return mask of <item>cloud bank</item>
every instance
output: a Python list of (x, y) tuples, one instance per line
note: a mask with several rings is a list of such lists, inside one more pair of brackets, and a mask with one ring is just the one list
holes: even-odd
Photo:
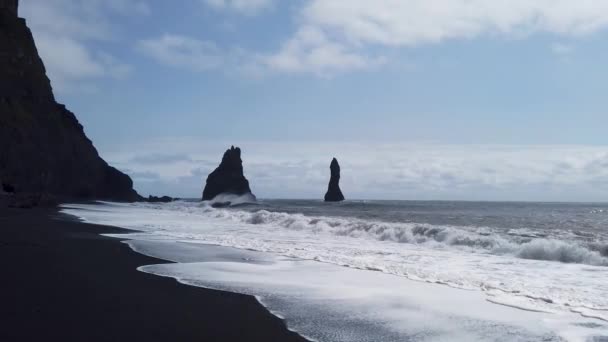
[[(580, 201), (604, 201), (608, 192), (608, 148), (591, 146), (559, 146), (453, 145), (422, 143), (279, 143), (245, 142), (240, 144), (242, 148), (245, 171), (254, 192), (261, 197), (290, 198), (322, 198), (329, 179), (329, 163), (334, 156), (339, 159), (342, 169), (342, 188), (348, 198), (371, 199), (425, 199)], [(133, 175), (137, 189), (146, 194), (164, 193), (184, 197), (199, 197), (206, 177), (218, 164), (224, 151), (231, 144), (178, 138), (148, 142), (132, 149), (136, 154), (106, 149), (104, 154), (110, 161)]]
[[(437, 1), (419, 0), (309, 0), (298, 13), (299, 24), (293, 36), (279, 51), (268, 57), (268, 64), (278, 70), (291, 71), (307, 71), (317, 73), (321, 70), (363, 69), (371, 67), (384, 57), (371, 55), (369, 51), (375, 48), (410, 48), (421, 45), (441, 43), (448, 40), (471, 39), (487, 36), (515, 38), (537, 33), (544, 33), (573, 37), (591, 34), (605, 29), (608, 25), (608, 2), (601, 0), (522, 0), (500, 1), (474, 0), (441, 0)], [(314, 57), (327, 50), (323, 59)], [(307, 40), (313, 31), (315, 38)]]
[[(608, 26), (608, 2), (601, 0), (524, 0), (502, 1), (472, 0), (442, 0), (438, 1), (418, 0), (309, 0), (289, 3), (292, 8), (290, 35), (278, 43), (276, 50), (258, 51), (247, 51), (236, 58), (232, 53), (238, 46), (218, 49), (215, 42), (197, 40), (193, 37), (167, 35), (139, 43), (148, 46), (141, 50), (165, 65), (188, 67), (195, 71), (216, 69), (223, 66), (228, 69), (250, 64), (242, 69), (284, 73), (310, 73), (323, 77), (350, 71), (372, 70), (391, 61), (387, 56), (394, 50), (436, 44), (452, 40), (467, 40), (485, 37), (520, 39), (539, 33), (571, 38), (575, 38), (599, 32)], [(252, 15), (261, 15), (267, 9), (277, 4), (271, 0), (200, 0), (207, 6), (222, 12), (228, 11)], [(208, 63), (210, 59), (214, 60), (231, 59), (233, 63)], [(563, 54), (565, 49), (554, 46), (550, 49), (557, 54)], [(195, 61), (200, 59), (203, 67)]]
[[(340, 73), (374, 69), (390, 63), (394, 51), (456, 40), (469, 40), (487, 37), (511, 39), (521, 39), (534, 34), (548, 34), (560, 39), (574, 39), (605, 30), (608, 25), (608, 2), (601, 0), (523, 0), (501, 1), (475, 0), (308, 0), (281, 3), (275, 0), (199, 0), (200, 5), (212, 9), (220, 15), (235, 13), (249, 16), (268, 15), (270, 8), (281, 7), (281, 14), (290, 16), (285, 32), (292, 32), (264, 50), (256, 51), (236, 45), (228, 47), (222, 45), (220, 41), (206, 40), (187, 34), (167, 33), (153, 37), (139, 37), (134, 44), (140, 52), (164, 65), (200, 72), (220, 69), (280, 73), (309, 73), (323, 77)], [(54, 84), (60, 91), (78, 88), (87, 80), (104, 77), (121, 77), (129, 72), (130, 67), (107, 53), (91, 47), (92, 43), (116, 39), (115, 26), (119, 25), (117, 18), (150, 14), (152, 10), (147, 1), (109, 0), (32, 0), (23, 2), (21, 11), (30, 23)], [(572, 50), (562, 43), (549, 47), (555, 54), (564, 55)]]

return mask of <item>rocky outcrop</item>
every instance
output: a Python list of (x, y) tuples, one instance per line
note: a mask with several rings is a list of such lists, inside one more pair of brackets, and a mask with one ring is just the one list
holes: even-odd
[(47, 193), (19, 193), (8, 196), (8, 207), (14, 208), (27, 209), (37, 207), (55, 207), (58, 203), (57, 198)]
[(2, 183), (2, 192), (9, 193), (14, 193), (15, 191), (14, 187), (11, 185), (6, 183)]
[(233, 146), (224, 153), (221, 163), (213, 172), (208, 175), (203, 193), (202, 200), (211, 200), (220, 194), (229, 194), (240, 195), (251, 194), (248, 180), (244, 176), (240, 148)]
[(133, 189), (133, 183), (129, 176), (108, 165), (99, 155), (92, 143), (86, 136), (75, 115), (63, 105), (56, 102), (44, 65), (38, 54), (33, 37), (24, 19), (17, 17), (17, 0), (0, 0), (0, 179), (18, 194), (49, 194), (61, 197), (129, 201), (141, 199)]
[(178, 200), (177, 198), (173, 198), (168, 196), (156, 197), (158, 196), (149, 195), (149, 197), (144, 201), (151, 203), (167, 203), (172, 202)]
[(338, 162), (336, 158), (331, 161), (330, 168), (331, 174), (327, 192), (324, 198), (326, 202), (337, 202), (342, 201), (345, 199), (343, 195), (339, 186), (340, 174), (340, 167)]

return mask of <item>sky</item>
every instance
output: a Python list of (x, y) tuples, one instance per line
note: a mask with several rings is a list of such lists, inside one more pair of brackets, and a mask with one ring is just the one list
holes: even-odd
[(131, 176), (139, 193), (199, 198), (207, 174), (217, 166), (224, 151), (232, 145), (242, 147), (245, 173), (256, 196), (267, 198), (322, 198), (327, 187), (330, 160), (336, 156), (342, 166), (342, 189), (348, 199), (588, 201), (608, 201), (608, 98), (605, 85), (608, 78), (608, 0), (195, 0), (21, 0), (20, 13), (31, 28), (57, 98), (75, 113), (104, 159)]

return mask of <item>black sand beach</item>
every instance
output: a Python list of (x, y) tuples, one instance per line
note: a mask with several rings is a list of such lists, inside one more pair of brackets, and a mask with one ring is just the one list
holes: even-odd
[(102, 237), (99, 233), (121, 233), (124, 229), (81, 223), (52, 209), (16, 210), (0, 209), (0, 268), (3, 274), (0, 287), (0, 341), (38, 341), (42, 340), (63, 341), (305, 341), (301, 336), (287, 330), (282, 321), (271, 314), (252, 297), (186, 286), (172, 279), (159, 277), (137, 271), (137, 266), (166, 262), (138, 254), (117, 239)]

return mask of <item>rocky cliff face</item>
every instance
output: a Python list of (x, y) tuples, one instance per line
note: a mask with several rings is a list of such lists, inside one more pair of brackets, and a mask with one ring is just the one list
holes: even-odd
[(337, 202), (342, 201), (345, 199), (343, 195), (339, 186), (340, 174), (340, 167), (338, 162), (336, 158), (331, 161), (330, 168), (331, 174), (327, 192), (324, 198), (326, 202)]
[(18, 18), (15, 10), (9, 6), (0, 6), (0, 181), (14, 188), (16, 193), (46, 193), (59, 196), (127, 201), (134, 201), (139, 199), (129, 176), (108, 165), (99, 155), (92, 143), (86, 136), (74, 114), (63, 105), (56, 102), (43, 63), (38, 54), (33, 37), (24, 19)]
[(211, 200), (220, 194), (229, 194), (240, 195), (251, 194), (248, 180), (244, 176), (240, 148), (233, 146), (225, 152), (219, 166), (208, 176), (203, 193), (202, 200)]

